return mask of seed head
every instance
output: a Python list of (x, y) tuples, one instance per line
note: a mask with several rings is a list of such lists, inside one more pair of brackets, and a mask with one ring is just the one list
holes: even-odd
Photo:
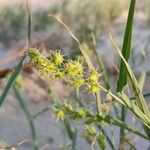
[(30, 61), (35, 68), (40, 72), (38, 73), (45, 75), (45, 74), (49, 74), (53, 72), (54, 72), (55, 68), (54, 64), (52, 63), (45, 57), (37, 50), (33, 48), (31, 48), (30, 50), (29, 48), (28, 56), (30, 57)]
[(95, 82), (87, 82), (88, 87), (88, 91), (94, 94), (95, 93), (101, 92), (100, 91), (100, 87), (99, 83)]
[(81, 109), (77, 110), (78, 117), (80, 118), (84, 118), (86, 115), (86, 111), (84, 109)]
[(63, 79), (65, 76), (65, 71), (64, 73), (63, 69), (58, 69), (58, 67), (54, 74), (54, 78), (59, 79)]
[(85, 80), (81, 77), (76, 77), (78, 78), (73, 78), (70, 82), (71, 86), (72, 86), (78, 89), (84, 84)]
[(90, 72), (88, 77), (86, 81), (88, 87), (88, 91), (89, 91), (94, 94), (94, 93), (98, 93), (100, 90), (100, 86), (98, 82), (98, 81), (100, 74), (95, 70), (91, 70), (91, 72)]
[(65, 64), (65, 71), (68, 76), (72, 77), (83, 76), (83, 67), (81, 63), (80, 64), (79, 60), (74, 60), (76, 61), (69, 60), (68, 63)]
[(63, 60), (63, 55), (61, 55), (60, 51), (56, 51), (51, 53), (53, 63), (57, 66), (60, 66), (63, 62), (64, 58)]
[(89, 73), (88, 80), (92, 82), (97, 82), (100, 76), (100, 75), (96, 70), (93, 70)]
[(56, 117), (60, 119), (60, 120), (64, 120), (65, 114), (63, 110), (57, 110), (53, 113), (55, 113)]

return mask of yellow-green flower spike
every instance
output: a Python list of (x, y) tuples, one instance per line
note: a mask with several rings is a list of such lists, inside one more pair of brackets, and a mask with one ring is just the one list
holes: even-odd
[(100, 76), (100, 75), (96, 70), (93, 70), (89, 73), (88, 80), (92, 82), (97, 82)]
[(60, 66), (63, 62), (64, 58), (63, 60), (63, 55), (60, 55), (62, 54), (58, 51), (53, 52), (51, 54), (53, 63), (57, 66)]
[(95, 93), (101, 92), (100, 91), (100, 86), (98, 82), (98, 80), (100, 76), (100, 74), (95, 70), (91, 70), (87, 79), (86, 80), (87, 85), (88, 87), (88, 91), (94, 94)]
[(71, 86), (72, 86), (78, 89), (84, 84), (85, 80), (83, 78), (79, 77), (75, 78), (73, 78), (70, 82)]
[(65, 69), (66, 75), (70, 76), (71, 77), (83, 76), (83, 67), (81, 63), (80, 64), (79, 60), (74, 60), (76, 61), (69, 60), (68, 63), (65, 64)]
[(79, 118), (84, 118), (86, 115), (86, 111), (85, 110), (81, 108), (82, 109), (78, 109), (77, 112), (77, 114)]
[(65, 72), (62, 70), (57, 68), (54, 74), (54, 78), (59, 79), (63, 79), (65, 76)]
[(28, 56), (30, 57), (30, 61), (34, 67), (38, 70), (39, 73), (43, 75), (48, 74), (49, 74), (55, 71), (55, 65), (52, 63), (45, 57), (36, 49), (34, 48), (30, 48), (28, 52)]
[(65, 114), (63, 110), (57, 110), (53, 113), (55, 113), (56, 117), (60, 119), (60, 120), (64, 120)]
[(99, 93), (100, 92), (100, 88), (99, 83), (95, 82), (91, 83), (93, 82), (87, 82), (88, 87), (88, 91), (94, 94), (95, 93)]

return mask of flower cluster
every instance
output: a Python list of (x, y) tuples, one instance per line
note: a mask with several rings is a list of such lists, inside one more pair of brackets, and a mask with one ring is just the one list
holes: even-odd
[(98, 93), (100, 90), (100, 86), (98, 80), (100, 76), (100, 74), (97, 74), (99, 73), (95, 70), (91, 70), (87, 79), (88, 90), (92, 93)]
[(100, 76), (100, 74), (95, 70), (94, 69), (89, 71), (89, 74), (87, 78), (84, 73), (84, 68), (82, 64), (83, 63), (78, 60), (65, 60), (63, 56), (64, 55), (61, 55), (60, 51), (57, 51), (51, 52), (49, 59), (47, 58), (43, 55), (36, 49), (35, 48), (31, 48), (30, 50), (29, 48), (28, 56), (30, 57), (30, 61), (32, 65), (36, 68), (41, 75), (49, 75), (54, 78), (57, 79), (64, 79), (68, 82), (70, 86), (77, 88), (77, 90), (83, 85), (87, 87), (86, 89), (90, 92), (94, 94), (94, 93), (98, 93), (100, 90), (100, 86), (98, 81)]
[(73, 109), (72, 105), (65, 103), (60, 106), (54, 107), (54, 113), (58, 119), (63, 120), (67, 119), (71, 120), (75, 120), (78, 121), (83, 120), (83, 122), (85, 126), (84, 134), (83, 134), (85, 138), (89, 144), (95, 144), (96, 140), (97, 142), (101, 148), (101, 149), (105, 149), (106, 147), (106, 140), (105, 136), (102, 132), (98, 132), (95, 127), (96, 124), (102, 124), (107, 122), (108, 121), (105, 117), (105, 116), (97, 114), (92, 113), (91, 111), (87, 109), (82, 107), (74, 108)]
[(71, 105), (66, 103), (63, 105), (61, 106), (63, 107), (57, 107), (59, 108), (54, 107), (53, 110), (54, 108), (54, 113), (58, 119), (59, 118), (61, 120), (62, 120), (66, 117), (67, 118), (78, 120), (85, 118), (91, 115), (91, 113), (87, 110), (83, 108), (81, 108), (73, 109)]
[(28, 53), (29, 58), (30, 56), (30, 61), (33, 66), (37, 69), (39, 73), (43, 75), (48, 74), (49, 74), (53, 73), (56, 68), (54, 64), (52, 63), (38, 51), (34, 48), (31, 48)]

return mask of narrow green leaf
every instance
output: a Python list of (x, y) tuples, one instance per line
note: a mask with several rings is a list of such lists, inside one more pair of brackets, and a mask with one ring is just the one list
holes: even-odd
[[(127, 61), (128, 61), (130, 53), (131, 46), (132, 36), (132, 31), (133, 21), (135, 6), (136, 0), (131, 0), (129, 12), (127, 21), (125, 33), (124, 38), (122, 50), (122, 54), (126, 60)], [(119, 79), (117, 85), (117, 92), (118, 92), (122, 91), (123, 87), (127, 84), (127, 73), (125, 65), (123, 60), (121, 60), (120, 69)]]
[(5, 98), (7, 95), (14, 82), (21, 71), (22, 70), (23, 62), (26, 56), (25, 54), (21, 59), (15, 70), (11, 76), (4, 89), (0, 97), (0, 106), (1, 106), (3, 102), (5, 99)]

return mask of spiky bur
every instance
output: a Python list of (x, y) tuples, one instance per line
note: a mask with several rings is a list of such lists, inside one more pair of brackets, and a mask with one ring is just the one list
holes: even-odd
[(60, 109), (56, 110), (55, 109), (54, 113), (58, 119), (63, 120), (64, 120), (65, 114), (63, 110), (58, 110)]
[[(99, 80), (100, 74), (95, 70), (91, 70), (89, 73), (88, 77), (85, 77), (84, 72), (84, 68), (82, 64), (79, 60), (66, 60), (64, 61), (63, 55), (61, 55), (60, 51), (56, 51), (52, 52), (50, 56), (50, 60), (48, 59), (40, 53), (37, 49), (31, 48), (29, 51), (28, 56), (29, 54), (31, 64), (36, 68), (41, 75), (48, 75), (54, 78), (55, 79), (63, 79), (68, 82), (68, 84), (72, 87), (76, 88), (77, 90), (78, 91), (81, 86), (86, 85), (87, 87), (86, 89), (90, 92), (94, 94), (100, 92), (100, 88), (98, 80)], [(67, 63), (64, 63), (65, 62)]]
[(83, 108), (77, 108), (75, 111), (70, 104), (64, 103), (66, 104), (62, 105), (62, 107), (57, 108), (55, 107), (53, 108), (55, 113), (56, 117), (60, 119), (68, 118), (78, 120), (82, 119), (91, 114), (90, 113), (88, 110), (87, 110)]
[(79, 60), (74, 60), (76, 61), (69, 60), (65, 65), (65, 69), (66, 75), (67, 75), (72, 78), (76, 78), (78, 75), (78, 77), (83, 76), (83, 67), (81, 63), (80, 64)]
[(100, 88), (99, 81), (98, 82), (100, 75), (96, 70), (91, 70), (87, 79), (86, 78), (86, 83), (88, 87), (88, 90), (92, 93), (96, 93), (100, 92)]
[(38, 51), (34, 48), (30, 48), (28, 52), (28, 56), (30, 57), (30, 61), (33, 66), (37, 69), (40, 74), (45, 75), (53, 73), (56, 69), (55, 65), (52, 63)]
[(61, 66), (61, 64), (62, 64), (64, 59), (63, 56), (64, 55), (61, 55), (60, 51), (54, 51), (56, 52), (52, 52), (51, 55), (52, 62), (57, 66)]
[(78, 93), (80, 87), (83, 85), (84, 85), (85, 81), (85, 79), (81, 77), (75, 77), (77, 78), (73, 78), (70, 82), (69, 80), (69, 83), (71, 86), (76, 88)]

